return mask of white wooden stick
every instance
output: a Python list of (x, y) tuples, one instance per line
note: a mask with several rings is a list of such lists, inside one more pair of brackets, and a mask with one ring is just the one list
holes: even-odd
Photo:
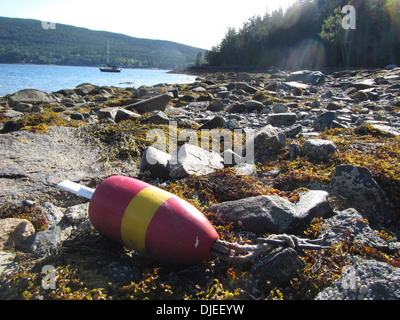
[(61, 188), (81, 196), (86, 198), (90, 200), (92, 196), (95, 190), (96, 189), (89, 188), (85, 186), (78, 184), (68, 180), (65, 180), (60, 183), (56, 185)]

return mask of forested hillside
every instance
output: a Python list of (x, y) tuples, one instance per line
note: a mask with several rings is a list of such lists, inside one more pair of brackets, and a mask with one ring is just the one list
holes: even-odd
[(47, 64), (93, 66), (101, 65), (106, 63), (106, 49), (107, 41), (110, 41), (110, 62), (119, 66), (128, 67), (148, 67), (166, 69), (185, 67), (195, 63), (196, 57), (199, 52), (205, 53), (205, 50), (167, 41), (134, 38), (125, 35), (101, 31), (97, 31), (60, 24), (56, 24), (55, 29), (43, 28), (42, 22), (37, 20), (0, 17), (0, 63), (28, 63)]
[[(331, 67), (380, 67), (390, 64), (400, 64), (400, 0), (298, 0), (285, 11), (281, 10), (265, 13), (264, 16), (255, 16), (246, 21), (238, 31), (231, 27), (222, 42), (205, 54), (208, 65), (263, 68), (270, 66), (293, 69)], [(352, 5), (355, 10), (355, 28), (343, 28), (342, 22), (348, 25), (347, 12), (342, 13), (342, 8), (347, 5)]]

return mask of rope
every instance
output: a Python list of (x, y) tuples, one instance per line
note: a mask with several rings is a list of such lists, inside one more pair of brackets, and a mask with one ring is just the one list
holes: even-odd
[(274, 247), (279, 246), (289, 247), (295, 249), (318, 250), (329, 249), (332, 247), (313, 244), (324, 240), (324, 238), (314, 240), (302, 239), (292, 235), (281, 234), (283, 235), (272, 235), (267, 238), (259, 238), (255, 240), (260, 243), (253, 245), (243, 245), (236, 243), (227, 242), (219, 239), (213, 244), (211, 249), (212, 255), (226, 261), (233, 263), (240, 264), (253, 261), (262, 255), (273, 249)]

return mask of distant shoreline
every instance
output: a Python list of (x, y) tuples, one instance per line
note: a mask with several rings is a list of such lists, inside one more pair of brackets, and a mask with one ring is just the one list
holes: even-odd
[[(76, 65), (69, 65), (49, 64), (45, 64), (27, 63), (0, 63), (0, 65), (24, 65), (43, 66), (51, 66), (70, 67), (82, 67), (95, 68), (99, 68), (103, 66), (96, 66)], [(169, 69), (162, 69), (151, 67), (120, 67), (123, 69), (131, 69), (150, 70), (171, 70)]]

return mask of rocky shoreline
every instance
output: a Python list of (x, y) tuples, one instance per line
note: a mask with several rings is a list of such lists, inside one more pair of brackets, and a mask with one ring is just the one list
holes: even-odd
[[(5, 299), (166, 299), (400, 299), (400, 170), (396, 167), (400, 157), (400, 68), (391, 67), (386, 69), (370, 70), (345, 70), (333, 72), (307, 71), (291, 72), (271, 69), (268, 73), (223, 72), (201, 73), (192, 85), (161, 84), (151, 87), (129, 88), (102, 87), (86, 84), (49, 94), (28, 89), (0, 98), (0, 143), (2, 148), (0, 174), (0, 272), (0, 298)], [(188, 268), (180, 268), (152, 260), (111, 242), (93, 229), (87, 216), (88, 201), (56, 188), (57, 183), (67, 179), (95, 188), (103, 179), (116, 174), (136, 177), (183, 197), (205, 213), (225, 241), (248, 243), (260, 235), (289, 234), (304, 238), (324, 238), (323, 244), (333, 248), (316, 252), (278, 247), (250, 264), (235, 266), (216, 259)], [(56, 290), (45, 290), (41, 284), (41, 267), (53, 265), (58, 277)], [(159, 141), (150, 133), (158, 133)]]

